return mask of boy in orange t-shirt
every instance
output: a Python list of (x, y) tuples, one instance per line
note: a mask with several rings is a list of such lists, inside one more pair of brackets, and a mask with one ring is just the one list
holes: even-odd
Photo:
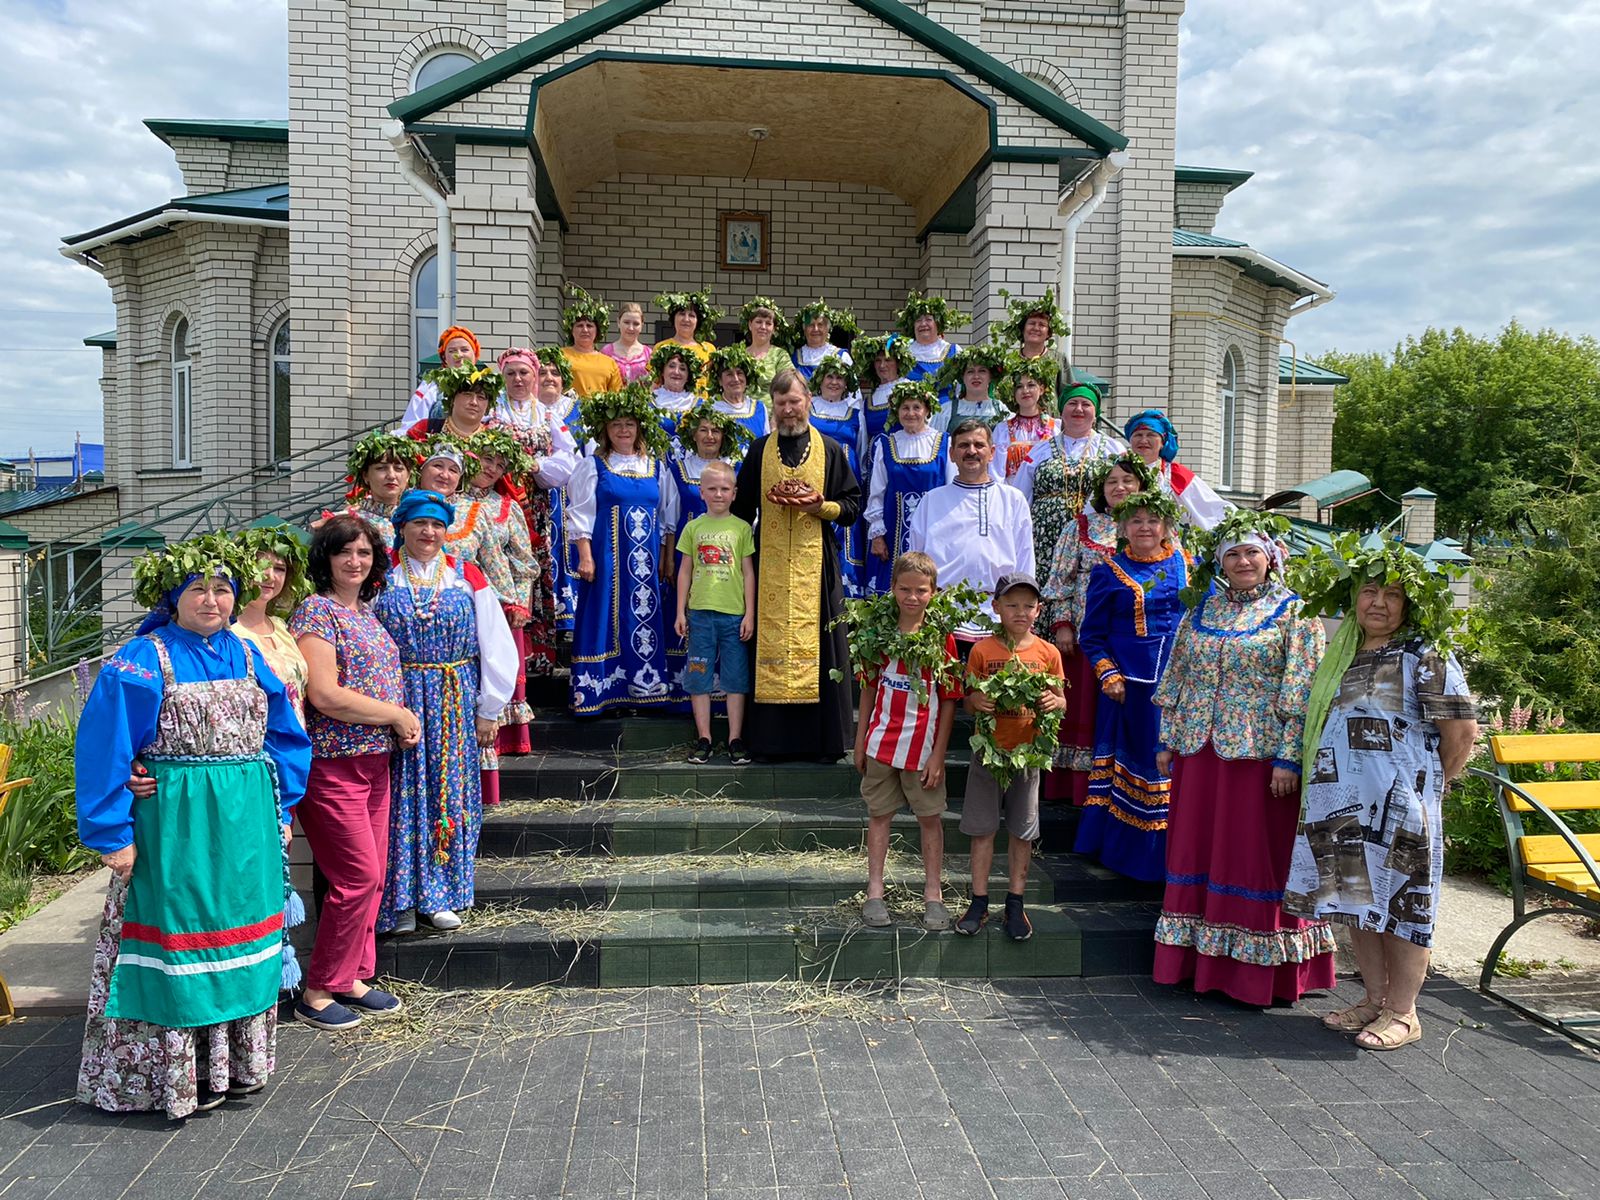
[[(957, 934), (976, 935), (987, 921), (989, 877), (1002, 810), (1008, 835), (1009, 884), (1003, 923), (1004, 933), (1015, 942), (1029, 939), (1033, 929), (1022, 904), (1033, 844), (1039, 835), (1039, 769), (1032, 768), (1018, 773), (1002, 793), (997, 780), (976, 757), (969, 768), (960, 829), (969, 836), (972, 877), (970, 906), (955, 926)], [(1039, 714), (1065, 709), (1063, 662), (1056, 646), (1033, 635), (1032, 627), (1041, 609), (1041, 591), (1032, 575), (1018, 572), (1002, 576), (996, 585), (993, 604), (1001, 630), (974, 645), (968, 659), (968, 674), (984, 680), (1014, 657), (1033, 670), (1052, 674), (1057, 682), (1040, 699)], [(1034, 739), (1036, 712), (998, 713), (993, 738), (1002, 749), (1012, 749)], [(971, 713), (994, 713), (994, 702), (975, 688), (968, 691), (964, 704)]]

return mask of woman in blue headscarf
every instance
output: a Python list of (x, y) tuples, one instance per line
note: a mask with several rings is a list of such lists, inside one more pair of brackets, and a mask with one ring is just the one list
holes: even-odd
[(1175, 460), (1180, 446), (1174, 426), (1166, 414), (1158, 409), (1147, 409), (1136, 414), (1124, 425), (1124, 435), (1133, 451), (1154, 471), (1158, 472), (1161, 489), (1177, 502), (1185, 523), (1209, 530), (1215, 528), (1234, 506), (1219, 496), (1201, 477)]
[(397, 540), (393, 566), (372, 610), (399, 649), (404, 685), (404, 706), (422, 718), (422, 735), (417, 744), (396, 754), (392, 761), (388, 870), (375, 929), (379, 932), (414, 932), (419, 915), (437, 930), (454, 930), (461, 925), (457, 910), (472, 907), (475, 888), (474, 862), (481, 824), (483, 798), (478, 749), (494, 745), (500, 716), (515, 688), (518, 652), (497, 596), (480, 569), (444, 553), (445, 536), (456, 516), (453, 507), (437, 492), (413, 488), (402, 496), (392, 517)]
[[(304, 914), (286, 881), (291, 810), (303, 793), (310, 763), (310, 742), (280, 682), (260, 656), (229, 629), (240, 601), (252, 598), (261, 569), (254, 551), (221, 534), (211, 534), (148, 554), (134, 565), (135, 598), (153, 610), (133, 639), (105, 662), (80, 717), (75, 762), (79, 834), (113, 872), (95, 954), (77, 1100), (111, 1112), (162, 1111), (175, 1120), (260, 1089), (273, 1069), (278, 991), (299, 981), (285, 928)], [(127, 787), (136, 759), (147, 766), (155, 788), (136, 799)]]

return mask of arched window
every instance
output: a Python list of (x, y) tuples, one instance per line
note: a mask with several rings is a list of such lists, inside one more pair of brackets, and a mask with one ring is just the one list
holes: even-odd
[(290, 319), (286, 316), (274, 328), (269, 338), (267, 386), (269, 422), (268, 427), (268, 462), (276, 464), (284, 461), (292, 455), (291, 425), (291, 338)]
[(189, 324), (186, 318), (179, 318), (173, 329), (170, 346), (170, 364), (172, 411), (172, 464), (175, 469), (192, 467), (192, 409), (193, 405), (191, 363), (190, 355), (187, 347)]
[(430, 251), (418, 260), (413, 273), (412, 290), (412, 362), (418, 380), (422, 374), (421, 359), (436, 352), (439, 331), (438, 290), (438, 251)]
[(1224, 354), (1218, 388), (1221, 416), (1221, 455), (1219, 479), (1220, 487), (1229, 488), (1237, 487), (1238, 401), (1237, 395), (1238, 363), (1235, 352), (1231, 349)]
[(418, 62), (412, 73), (412, 92), (419, 91), (438, 83), (476, 64), (477, 59), (460, 49), (450, 48), (427, 55)]

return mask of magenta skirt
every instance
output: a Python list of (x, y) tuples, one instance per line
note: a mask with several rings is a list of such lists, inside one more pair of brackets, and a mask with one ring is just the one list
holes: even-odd
[(1167, 837), (1167, 881), (1162, 912), (1156, 929), (1155, 982), (1173, 985), (1191, 979), (1196, 992), (1220, 991), (1242, 1002), (1261, 1006), (1298, 1000), (1304, 992), (1331, 989), (1335, 981), (1333, 932), (1325, 922), (1303, 920), (1286, 913), (1281, 906), (1299, 811), (1299, 794), (1275, 798), (1270, 791), (1272, 763), (1261, 759), (1221, 760), (1208, 744), (1194, 755), (1177, 757), (1173, 771)]
[(1096, 702), (1100, 693), (1093, 665), (1080, 649), (1063, 657), (1067, 706), (1063, 717), (1054, 767), (1043, 776), (1042, 795), (1044, 799), (1083, 805), (1087, 797), (1089, 775), (1092, 765), (1096, 723)]

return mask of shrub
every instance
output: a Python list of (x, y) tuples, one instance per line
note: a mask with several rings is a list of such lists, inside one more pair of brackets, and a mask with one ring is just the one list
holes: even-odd
[(74, 745), (77, 711), (62, 703), (53, 711), (42, 705), (27, 713), (20, 694), (13, 696), (9, 711), (0, 712), (0, 742), (13, 746), (10, 778), (33, 777), (33, 783), (14, 792), (0, 819), (0, 866), (64, 873), (92, 864), (97, 857), (78, 840), (74, 788)]

